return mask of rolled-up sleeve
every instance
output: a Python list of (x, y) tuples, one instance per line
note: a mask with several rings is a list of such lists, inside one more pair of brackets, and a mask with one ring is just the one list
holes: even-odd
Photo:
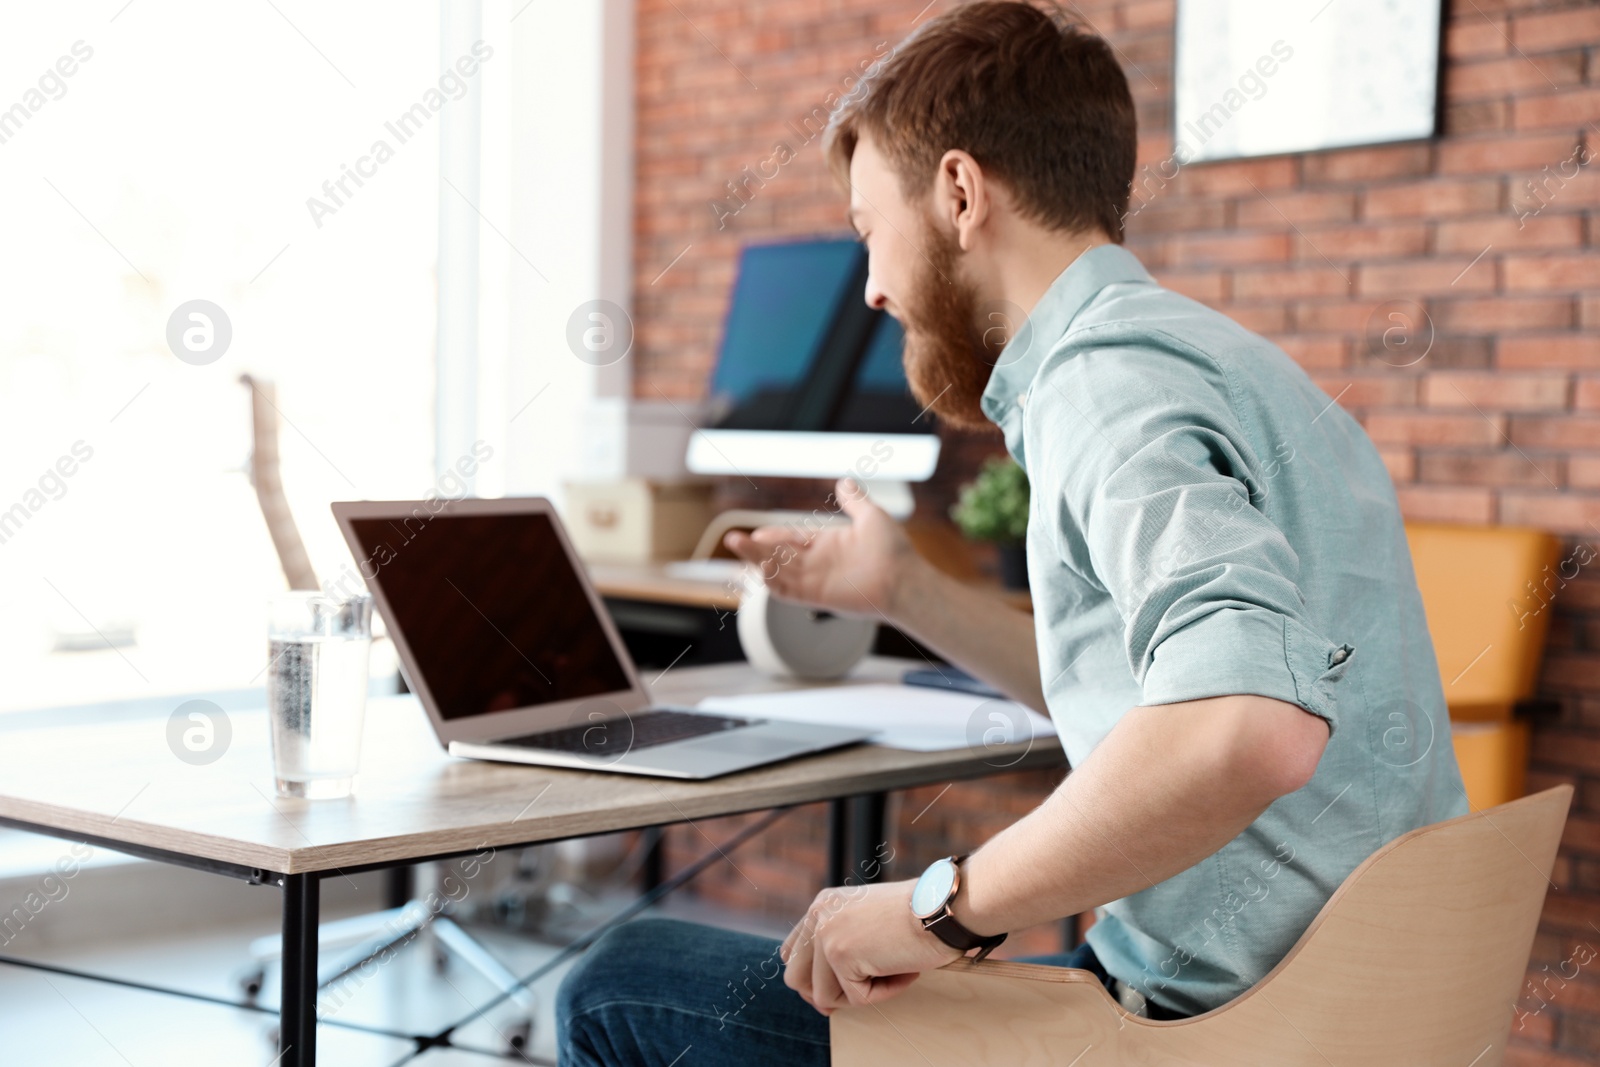
[(1153, 376), (1149, 360), (1134, 352), (1097, 352), (1069, 362), (1035, 388), (1061, 414), (1041, 436), (1035, 462), (1060, 489), (1052, 519), (1061, 524), (1060, 542), (1108, 593), (1121, 616), (1128, 664), (1147, 704), (1164, 704), (1224, 695), (1253, 694), (1294, 703), (1326, 720), (1331, 733), (1338, 723), (1337, 684), (1355, 650), (1316, 631), (1298, 585), (1299, 561), (1286, 535), (1261, 508), (1278, 479), (1292, 477), (1292, 442), (1266, 457), (1252, 449), (1217, 384), (1196, 367), (1173, 371), (1169, 358)]

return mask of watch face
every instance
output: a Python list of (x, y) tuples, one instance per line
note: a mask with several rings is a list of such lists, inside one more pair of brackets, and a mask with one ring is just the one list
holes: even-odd
[(922, 874), (915, 885), (911, 900), (912, 909), (917, 918), (925, 919), (937, 914), (947, 903), (956, 885), (958, 870), (955, 864), (947, 857), (934, 862)]

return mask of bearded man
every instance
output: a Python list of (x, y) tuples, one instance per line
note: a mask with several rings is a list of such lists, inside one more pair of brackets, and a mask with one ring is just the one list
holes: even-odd
[(874, 67), (833, 115), (825, 145), (850, 194), (849, 218), (870, 252), (866, 301), (904, 324), (906, 375), (917, 398), (953, 425), (995, 424), (1032, 485), (1027, 551), (1034, 612), (1029, 616), (942, 574), (917, 556), (899, 526), (845, 481), (838, 488), (851, 522), (816, 533), (773, 527), (730, 537), (729, 547), (752, 563), (793, 555), (769, 583), (777, 595), (836, 611), (886, 617), (947, 659), (1053, 719), (1073, 770), (1046, 802), (986, 842), (959, 841), (918, 879), (823, 891), (784, 943), (665, 919), (626, 924), (601, 939), (563, 984), (558, 1011), (563, 1065), (827, 1064), (829, 1013), (843, 1006), (879, 1003), (958, 955), (989, 952), (1006, 933), (1095, 909), (1085, 943), (1045, 962), (1091, 970), (1126, 1009), (1157, 1019), (1189, 1018), (1239, 997), (1280, 961), (1348, 873), (1394, 836), (1467, 811), (1438, 673), (1394, 490), (1364, 430), (1277, 347), (1215, 311), (1161, 287), (1121, 244), (1136, 156), (1135, 112), (1125, 77), (1106, 42), (1025, 3), (972, 3), (929, 21)]

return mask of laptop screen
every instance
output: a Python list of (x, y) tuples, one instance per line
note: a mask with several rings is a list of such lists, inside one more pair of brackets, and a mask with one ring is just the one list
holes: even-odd
[(368, 573), (375, 572), (392, 616), (387, 620), (392, 630), (402, 633), (442, 718), (456, 719), (630, 690), (630, 682), (548, 515), (536, 513), (482, 515), (445, 513), (430, 516), (424, 511), (404, 519), (351, 519)]

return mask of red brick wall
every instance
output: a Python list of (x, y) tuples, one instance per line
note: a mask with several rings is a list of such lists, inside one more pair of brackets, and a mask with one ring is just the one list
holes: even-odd
[[(1408, 518), (1532, 525), (1600, 542), (1600, 167), (1574, 165), (1600, 151), (1600, 6), (1532, 0), (1476, 0), (1448, 6), (1443, 137), (1427, 142), (1185, 167), (1168, 183), (1141, 170), (1128, 243), (1159, 279), (1276, 340), (1365, 425), (1387, 461)], [(640, 395), (699, 396), (712, 360), (737, 246), (753, 238), (841, 230), (842, 204), (803, 121), (871, 57), (910, 29), (925, 0), (639, 0), (636, 392)], [(1580, 788), (1537, 943), (1510, 1064), (1555, 1066), (1581, 1063), (1600, 1050), (1600, 969), (1561, 965), (1583, 946), (1600, 950), (1600, 579), (1586, 572), (1557, 593), (1542, 690), (1561, 710), (1537, 729), (1530, 788), (1568, 781)], [(1085, 0), (1077, 10), (1119, 48), (1139, 109), (1142, 168), (1169, 159), (1173, 0)], [(901, 876), (950, 845), (973, 845), (1038, 802), (1055, 776), (1034, 774), (955, 786), (912, 825), (939, 788), (915, 791), (900, 802)], [(760, 891), (732, 870), (708, 876), (704, 893), (793, 916), (816, 888), (821, 870), (821, 813), (808, 808), (736, 858)], [(957, 441), (920, 504), (936, 512), (997, 439), (982, 435)], [(672, 838), (675, 856), (697, 851), (704, 840), (691, 831)], [(761, 169), (782, 141), (793, 160)], [(1054, 947), (1042, 931), (1027, 939), (1029, 950)]]

